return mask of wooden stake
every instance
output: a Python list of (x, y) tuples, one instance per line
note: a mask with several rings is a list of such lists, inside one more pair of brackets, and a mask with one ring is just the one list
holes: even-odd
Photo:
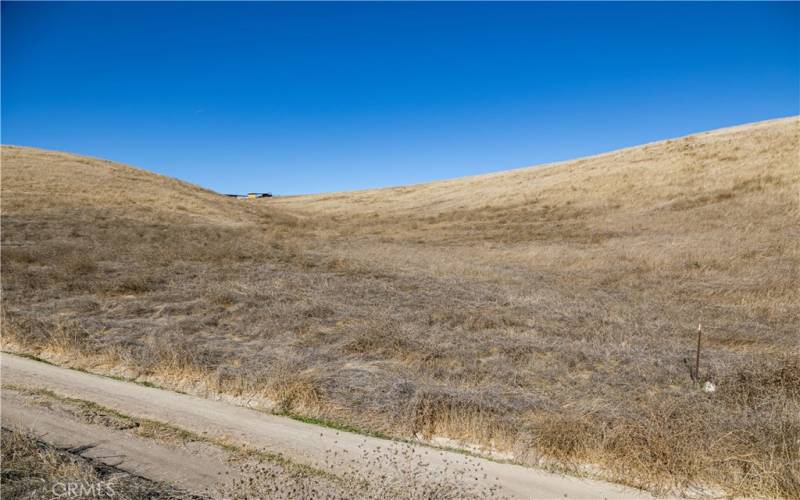
[(698, 325), (697, 340), (697, 348), (695, 366), (694, 372), (696, 384), (700, 383), (699, 371), (701, 351), (701, 343), (702, 331), (701, 324)]

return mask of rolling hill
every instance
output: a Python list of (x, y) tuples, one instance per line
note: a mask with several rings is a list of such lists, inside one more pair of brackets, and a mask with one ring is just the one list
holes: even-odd
[[(104, 160), (17, 146), (2, 146), (2, 238), (3, 348), (74, 366), (372, 432), (468, 448), (526, 464), (606, 478), (659, 492), (695, 487), (741, 495), (800, 497), (800, 203), (800, 119), (792, 117), (693, 135), (566, 162), (427, 184), (343, 193), (238, 201), (179, 181)], [(695, 388), (683, 359), (693, 355), (698, 324), (702, 324), (704, 346), (700, 377), (717, 385), (714, 393)]]

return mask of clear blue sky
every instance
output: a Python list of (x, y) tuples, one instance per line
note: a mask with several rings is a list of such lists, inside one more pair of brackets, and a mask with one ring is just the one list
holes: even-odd
[(396, 185), (493, 171), (577, 157), (707, 129), (799, 114), (799, 3), (493, 3), (2, 3), (2, 142), (62, 150), (112, 159), (187, 180), (223, 192), (270, 191), (289, 194)]

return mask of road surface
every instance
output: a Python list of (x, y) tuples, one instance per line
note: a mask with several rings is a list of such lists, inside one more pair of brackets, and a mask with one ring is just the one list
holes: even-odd
[[(93, 402), (132, 417), (153, 420), (236, 445), (277, 453), (294, 462), (341, 474), (354, 468), (386, 468), (385, 475), (397, 474), (397, 463), (384, 465), (369, 458), (370, 452), (400, 454), (407, 444), (340, 431), (221, 402), (149, 387), (51, 365), (30, 359), (4, 353), (0, 357), (0, 367), (3, 384), (51, 391), (59, 395)], [(420, 446), (431, 470), (451, 473), (459, 468), (473, 470), (478, 466), (490, 478), (495, 478), (501, 494), (514, 498), (535, 499), (575, 498), (608, 499), (651, 498), (643, 492), (615, 484), (555, 474), (527, 467), (470, 457), (458, 453)], [(110, 464), (141, 476), (179, 486), (190, 484), (206, 487), (213, 483), (213, 476), (226, 468), (218, 461), (164, 447), (108, 437), (98, 450), (95, 458), (110, 457)], [(12, 396), (4, 394), (2, 408), (3, 426), (26, 426), (47, 441), (47, 437), (72, 447), (82, 441), (93, 445), (91, 430), (77, 425), (69, 425), (47, 414), (46, 408), (30, 409)], [(117, 463), (124, 454), (126, 462)], [(337, 460), (331, 461), (332, 450)]]

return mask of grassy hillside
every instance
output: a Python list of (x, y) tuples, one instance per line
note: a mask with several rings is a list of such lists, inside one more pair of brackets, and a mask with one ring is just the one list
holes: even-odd
[[(733, 494), (800, 496), (800, 269), (798, 189), (800, 185), (800, 119), (789, 118), (712, 132), (553, 165), (393, 189), (245, 201), (228, 199), (178, 181), (104, 161), (26, 148), (2, 147), (2, 269), (5, 349), (25, 350), (60, 362), (190, 390), (275, 402), (274, 411), (313, 417), (401, 437), (446, 438), (512, 455), (515, 461), (603, 476), (658, 491), (704, 485)], [(698, 322), (706, 333), (701, 377), (718, 385), (711, 395), (694, 388), (683, 359), (692, 354)]]

